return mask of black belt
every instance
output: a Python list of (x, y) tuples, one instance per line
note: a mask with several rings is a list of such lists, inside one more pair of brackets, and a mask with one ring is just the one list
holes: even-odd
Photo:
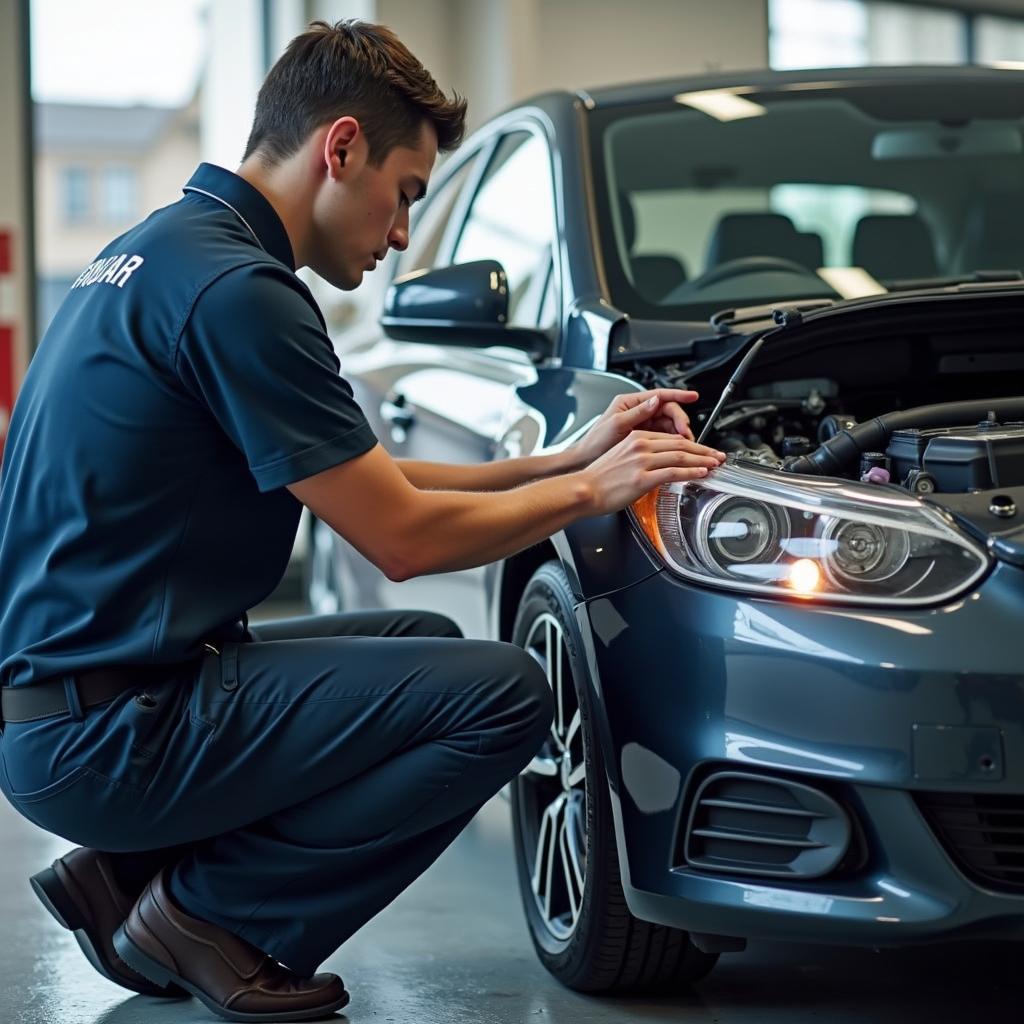
[[(193, 663), (129, 666), (85, 671), (74, 674), (73, 681), (81, 710), (112, 701), (123, 692), (134, 689), (141, 689), (165, 678), (173, 672)], [(3, 687), (0, 691), (0, 722), (15, 723), (42, 719), (68, 712), (70, 707), (63, 677), (17, 687)], [(218, 653), (211, 645), (205, 645), (210, 652)]]

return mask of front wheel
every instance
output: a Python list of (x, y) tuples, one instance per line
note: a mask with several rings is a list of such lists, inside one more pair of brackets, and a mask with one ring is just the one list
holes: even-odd
[(513, 631), (513, 642), (521, 646), (542, 666), (553, 689), (555, 708), (551, 730), (542, 749), (512, 784), (512, 816), (518, 879), (527, 922), (537, 954), (548, 971), (568, 987), (585, 992), (652, 992), (682, 989), (709, 973), (718, 957), (696, 949), (685, 932), (639, 920), (628, 911), (622, 889), (610, 802), (601, 751), (595, 729), (580, 636), (573, 611), (573, 595), (561, 564), (552, 560), (538, 569), (524, 590)]

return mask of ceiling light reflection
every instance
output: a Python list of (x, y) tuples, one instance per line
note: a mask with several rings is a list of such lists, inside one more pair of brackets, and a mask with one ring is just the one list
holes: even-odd
[(687, 93), (681, 93), (674, 96), (675, 101), (683, 105), (687, 105), (723, 122), (761, 116), (767, 113), (766, 108), (743, 97), (730, 90), (710, 90)]

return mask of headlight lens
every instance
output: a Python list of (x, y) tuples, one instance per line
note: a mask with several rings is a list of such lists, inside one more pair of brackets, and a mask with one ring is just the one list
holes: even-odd
[(989, 566), (986, 552), (952, 527), (944, 514), (915, 497), (892, 489), (825, 478), (795, 477), (749, 465), (726, 463), (703, 480), (660, 487), (635, 503), (632, 512), (637, 523), (671, 568), (686, 577), (717, 586), (770, 595), (786, 595), (840, 602), (922, 604), (950, 599), (977, 581)]
[(780, 544), (785, 534), (785, 523), (776, 510), (763, 502), (726, 494), (717, 494), (697, 510), (696, 537), (701, 546), (702, 560), (722, 571), (727, 571), (730, 566), (747, 563), (774, 562), (781, 552)]
[(888, 528), (871, 523), (833, 517), (825, 521), (823, 534), (824, 566), (828, 577), (839, 587), (888, 579), (906, 567), (910, 554), (909, 534), (904, 530)]

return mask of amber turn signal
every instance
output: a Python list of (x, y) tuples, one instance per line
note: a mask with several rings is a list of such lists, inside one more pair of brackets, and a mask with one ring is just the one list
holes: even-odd
[(663, 548), (657, 521), (657, 500), (660, 488), (655, 488), (635, 501), (631, 507), (642, 530), (652, 544), (659, 550)]

